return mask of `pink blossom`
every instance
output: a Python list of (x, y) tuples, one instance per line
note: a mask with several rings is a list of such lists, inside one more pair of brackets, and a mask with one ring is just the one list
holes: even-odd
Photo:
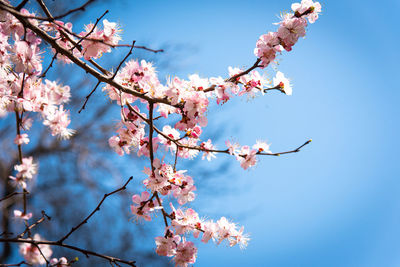
[(201, 223), (200, 219), (197, 213), (193, 209), (189, 208), (184, 211), (180, 209), (175, 209), (171, 203), (170, 204), (170, 205), (173, 210), (173, 214), (174, 218), (171, 223), (172, 225), (175, 229), (177, 234), (183, 234), (191, 232), (194, 232), (195, 237), (197, 237), (199, 233), (197, 230), (198, 230), (198, 224)]
[[(148, 139), (148, 137), (146, 137), (141, 140), (140, 139), (139, 149), (137, 153), (137, 154), (139, 157), (143, 155), (146, 157), (150, 157), (150, 147)], [(158, 146), (159, 138), (155, 137), (152, 141), (153, 152), (156, 153)]]
[(237, 149), (241, 146), (237, 143), (231, 143), (228, 139), (225, 143), (228, 148), (228, 151), (230, 155), (237, 155), (238, 151)]
[(147, 168), (146, 167), (144, 171), (148, 176), (149, 174), (148, 178), (143, 181), (143, 184), (149, 189), (153, 192), (157, 191), (169, 185), (168, 179), (173, 175), (173, 170), (171, 166), (166, 164), (161, 164), (160, 160), (157, 158), (153, 160), (154, 173), (151, 169)]
[(290, 84), (290, 80), (286, 78), (282, 72), (278, 71), (276, 75), (273, 79), (273, 86), (276, 88), (278, 88), (284, 91), (286, 95), (292, 95), (292, 85)]
[(216, 158), (215, 154), (216, 153), (208, 150), (215, 150), (215, 146), (211, 144), (211, 139), (207, 139), (209, 140), (206, 142), (201, 143), (201, 145), (200, 146), (203, 151), (203, 154), (202, 159), (207, 158), (208, 161), (211, 161), (212, 158)]
[(243, 234), (244, 229), (243, 225), (237, 232), (237, 230), (231, 231), (231, 234), (229, 238), (229, 244), (231, 247), (237, 244), (239, 244), (240, 248), (242, 249), (246, 247), (250, 239), (248, 235), (247, 234)]
[(15, 186), (19, 186), (24, 189), (26, 189), (27, 185), (24, 178), (23, 177), (19, 177), (9, 176), (9, 180), (10, 179), (12, 180), (12, 184)]
[(255, 145), (254, 144), (252, 148), (256, 150), (258, 152), (270, 153), (271, 152), (269, 148), (269, 145), (265, 142), (261, 141), (257, 141)]
[(67, 259), (64, 257), (62, 257), (58, 259), (56, 258), (52, 258), (50, 261), (50, 266), (55, 267), (66, 267), (71, 265), (69, 264)]
[(190, 264), (194, 264), (196, 260), (197, 254), (197, 249), (194, 244), (193, 242), (188, 241), (187, 242), (185, 238), (182, 238), (182, 242), (178, 244), (176, 251), (176, 254), (174, 258), (175, 264), (176, 266), (187, 267), (189, 263)]
[(134, 204), (131, 205), (131, 212), (138, 218), (136, 219), (142, 218), (147, 221), (151, 221), (150, 212), (151, 212), (160, 207), (152, 200), (150, 202), (150, 195), (147, 191), (143, 191), (141, 195), (134, 195), (132, 196), (132, 200)]
[(110, 146), (118, 155), (123, 156), (125, 152), (126, 153), (128, 154), (130, 153), (129, 148), (123, 141), (122, 142), (118, 136), (113, 136), (109, 138), (108, 142)]
[(47, 109), (45, 113), (43, 114), (47, 117), (46, 118), (43, 123), (43, 124), (48, 126), (51, 130), (53, 136), (55, 136), (56, 135), (62, 139), (69, 139), (75, 132), (74, 130), (66, 128), (68, 127), (70, 123), (69, 112), (65, 110), (64, 111), (63, 105), (59, 105), (61, 106)]
[(228, 221), (225, 217), (222, 217), (216, 222), (217, 228), (216, 234), (218, 238), (217, 243), (218, 244), (219, 244), (225, 239), (229, 238), (231, 235), (231, 233), (235, 231), (236, 226), (235, 224)]
[(28, 179), (32, 179), (33, 177), (37, 172), (37, 164), (33, 163), (33, 157), (29, 157), (27, 158), (23, 158), (22, 160), (22, 164), (18, 165), (15, 165), (14, 168), (18, 173), (17, 173), (16, 177), (21, 178)]
[(182, 171), (178, 172), (175, 172), (173, 178), (168, 181), (174, 185), (173, 190), (173, 196), (178, 199), (178, 204), (183, 205), (194, 200), (195, 194), (196, 193), (192, 192), (196, 190), (193, 179), (189, 176), (187, 176), (183, 175)]
[(14, 45), (12, 50), (13, 54), (11, 58), (12, 61), (15, 65), (15, 71), (20, 72), (26, 72), (27, 74), (40, 73), (42, 69), (41, 60), (39, 55), (40, 49), (35, 45), (31, 45), (24, 41), (15, 41)]
[(308, 19), (310, 23), (314, 23), (318, 18), (318, 16), (321, 11), (321, 6), (319, 2), (314, 2), (311, 0), (302, 0), (301, 3), (293, 3), (291, 7), (297, 17), (299, 17), (305, 15)]
[(202, 229), (204, 232), (201, 241), (205, 243), (207, 243), (211, 238), (214, 239), (216, 238), (217, 233), (218, 225), (212, 221), (207, 221), (203, 223), (203, 229)]
[(121, 38), (118, 34), (119, 31), (117, 23), (111, 22), (110, 22), (106, 19), (104, 19), (103, 22), (103, 29), (104, 27), (103, 34), (103, 39), (107, 44), (116, 45), (117, 45)]
[(181, 238), (179, 235), (175, 235), (168, 230), (170, 234), (169, 235), (168, 233), (166, 237), (162, 236), (159, 236), (155, 238), (155, 242), (157, 247), (156, 252), (158, 255), (171, 257), (175, 255), (176, 253), (177, 244), (180, 242)]
[[(53, 253), (49, 245), (43, 244), (38, 245), (38, 247), (30, 243), (22, 243), (19, 247), (19, 252), (29, 264), (37, 265), (41, 265), (46, 264), (46, 259), (50, 257)], [(39, 234), (35, 234), (33, 240), (37, 241), (41, 241)], [(39, 250), (40, 247), (40, 252)]]
[[(189, 149), (182, 147), (180, 147), (178, 151), (178, 156), (182, 158), (187, 158), (192, 159), (198, 155), (199, 151), (195, 149)], [(188, 139), (184, 139), (180, 140), (180, 143), (185, 146), (188, 146), (193, 147), (197, 146), (198, 139), (196, 138), (186, 138)]]
[(18, 145), (27, 144), (29, 143), (30, 139), (28, 138), (28, 134), (24, 133), (24, 134), (17, 135), (15, 139), (14, 138), (14, 143)]
[(23, 213), (23, 212), (19, 210), (15, 210), (13, 211), (14, 215), (15, 218), (19, 218), (23, 220), (28, 220), (32, 217), (32, 213)]
[(199, 138), (202, 132), (202, 130), (200, 126), (196, 125), (193, 129), (189, 129), (186, 131), (186, 135), (192, 138)]
[(49, 105), (50, 104), (59, 105), (68, 102), (71, 96), (70, 91), (70, 87), (68, 86), (61, 86), (54, 81), (50, 81), (46, 79), (45, 81), (44, 90), (46, 93)]
[(260, 90), (263, 94), (263, 87), (267, 84), (267, 80), (263, 77), (262, 77), (258, 71), (253, 71), (248, 74), (240, 77), (240, 81), (243, 85), (244, 90), (240, 91), (238, 95), (240, 96), (246, 93), (247, 93), (249, 97), (254, 97), (256, 93), (260, 92)]
[[(165, 125), (167, 126), (164, 126), (162, 131), (164, 135), (168, 136), (170, 139), (175, 140), (179, 139), (180, 135), (180, 134), (177, 130), (173, 128), (169, 125)], [(177, 147), (175, 143), (174, 142), (169, 140), (162, 135), (160, 133), (158, 136), (160, 143), (164, 145), (167, 151), (168, 149), (172, 152), (176, 151)]]
[(241, 166), (244, 170), (255, 165), (257, 161), (256, 156), (257, 150), (253, 149), (249, 149), (251, 148), (247, 146), (243, 146), (240, 153), (240, 156), (237, 157), (241, 164)]
[[(81, 43), (83, 50), (82, 48), (82, 53), (84, 57), (85, 60), (88, 60), (93, 57), (93, 58), (97, 58), (101, 56), (103, 52), (108, 52), (111, 50), (109, 46), (99, 41), (94, 41), (85, 39)], [(92, 39), (103, 40), (102, 30), (101, 32), (97, 27), (94, 27), (94, 24), (90, 24), (85, 26), (85, 31), (78, 34), (82, 37), (90, 38)]]
[(261, 35), (259, 39), (256, 44), (256, 49), (255, 47), (254, 53), (257, 57), (261, 59), (263, 67), (264, 67), (268, 66), (275, 58), (277, 52), (281, 52), (282, 50), (278, 36), (278, 34), (274, 32), (270, 32), (267, 34)]
[(292, 14), (286, 14), (283, 18), (282, 22), (280, 22), (280, 26), (278, 30), (278, 35), (280, 40), (280, 44), (284, 47), (286, 51), (291, 51), (292, 47), (297, 41), (299, 37), (301, 37), (305, 36), (305, 28), (307, 25), (307, 23), (305, 19), (301, 17), (293, 17)]

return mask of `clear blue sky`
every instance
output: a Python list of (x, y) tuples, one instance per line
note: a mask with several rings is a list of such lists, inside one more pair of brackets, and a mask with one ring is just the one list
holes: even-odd
[[(261, 158), (257, 168), (244, 172), (235, 161), (227, 171), (208, 179), (207, 186), (200, 186), (196, 207), (203, 214), (215, 219), (226, 215), (245, 227), (252, 239), (247, 249), (241, 252), (238, 248), (217, 247), (213, 244), (200, 245), (197, 266), (400, 266), (400, 199), (398, 102), (400, 94), (398, 82), (400, 58), (398, 48), (400, 32), (397, 18), (400, 8), (400, 1), (323, 1), (323, 14), (317, 22), (309, 26), (307, 36), (296, 44), (292, 52), (282, 54), (278, 68), (294, 83), (293, 96), (286, 96), (277, 92), (250, 101), (238, 98), (221, 107), (212, 107), (209, 113), (210, 127), (219, 127), (228, 138), (233, 137), (242, 144), (253, 144), (256, 139), (267, 139), (273, 151), (290, 150), (310, 138), (314, 141), (300, 153), (276, 158)], [(168, 44), (171, 49), (156, 57), (167, 57), (171, 73), (185, 77), (193, 72), (204, 76), (226, 76), (228, 66), (248, 66), (255, 61), (253, 51), (257, 38), (262, 34), (276, 29), (277, 15), (284, 10), (289, 10), (292, 1), (159, 1), (128, 1), (110, 6), (109, 20), (117, 20), (122, 24), (124, 41), (129, 42), (133, 39), (156, 48)], [(226, 184), (230, 190), (217, 195), (208, 192), (210, 187), (222, 190)], [(272, 76), (275, 72), (269, 67), (266, 72)], [(161, 74), (166, 75), (165, 69), (159, 68)], [(218, 147), (224, 147), (221, 139)], [(226, 156), (219, 155), (220, 161)]]

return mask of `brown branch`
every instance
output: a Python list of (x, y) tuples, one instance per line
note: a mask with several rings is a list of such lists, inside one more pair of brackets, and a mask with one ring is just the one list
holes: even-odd
[[(23, 214), (26, 214), (27, 212), (27, 194), (29, 193), (24, 187), (23, 190)], [(21, 134), (20, 127), (21, 123), (21, 119), (19, 116), (19, 112), (17, 111), (15, 111), (16, 119), (16, 124), (17, 134), (18, 136)], [(22, 151), (21, 144), (18, 144), (18, 158), (21, 165), (22, 163)], [(20, 94), (23, 90), (24, 82), (25, 78), (25, 74), (24, 72), (23, 79)]]
[(87, 95), (83, 105), (78, 112), (79, 113), (81, 113), (82, 110), (85, 109), (87, 103), (92, 94), (93, 94), (101, 82), (99, 80), (93, 90), (88, 94), (90, 95)]
[(58, 54), (58, 52), (56, 52), (53, 57), (49, 65), (43, 73), (44, 74), (42, 74), (38, 77), (43, 78), (44, 78), (49, 70), (53, 65), (53, 63), (55, 60)]
[[(164, 49), (160, 49), (156, 50), (148, 48), (144, 46), (134, 46), (134, 48), (142, 49), (145, 50), (155, 53), (164, 52)], [(116, 45), (116, 47), (123, 46), (121, 45)]]
[(295, 153), (300, 152), (301, 149), (305, 146), (312, 142), (312, 139), (310, 139), (308, 140), (300, 146), (293, 150), (289, 151), (274, 153), (267, 153), (259, 152), (256, 154), (261, 155), (278, 156), (285, 154)]
[(158, 195), (158, 192), (155, 192), (155, 195), (157, 200), (159, 204), (162, 208), (161, 209), (163, 216), (164, 222), (166, 227), (168, 227), (168, 224), (167, 217), (169, 217), (167, 213), (165, 211), (162, 204), (160, 199)]
[(107, 197), (126, 189), (127, 184), (133, 179), (132, 175), (125, 184), (121, 187), (109, 193), (105, 194), (104, 195), (101, 201), (100, 201), (95, 209), (81, 222), (76, 226), (71, 229), (69, 233), (68, 233), (63, 237), (56, 242), (60, 244), (65, 240), (74, 232), (79, 229), (82, 225), (86, 224), (91, 217), (98, 211), (100, 210), (100, 207)]
[(29, 0), (23, 0), (15, 9), (18, 11), (20, 11), (26, 4)]
[(7, 267), (12, 266), (22, 266), (24, 264), (29, 266), (33, 266), (32, 265), (24, 261), (19, 262), (21, 263), (13, 264), (1, 264), (0, 262), (0, 266), (2, 267), (6, 267), (7, 265)]
[(21, 234), (16, 237), (18, 238), (22, 238), (26, 233), (30, 232), (30, 230), (37, 226), (37, 225), (41, 223), (47, 218), (49, 220), (51, 220), (51, 216), (50, 218), (43, 210), (42, 212), (42, 217), (34, 223), (26, 227), (25, 231), (21, 233)]
[(35, 245), (39, 245), (43, 244), (53, 246), (57, 246), (77, 251), (81, 252), (83, 254), (88, 257), (91, 255), (94, 256), (108, 260), (111, 263), (117, 263), (117, 262), (126, 264), (130, 266), (136, 266), (134, 261), (129, 261), (110, 256), (91, 251), (74, 246), (58, 242), (59, 241), (47, 241), (30, 239), (14, 238), (0, 238), (0, 242), (21, 243), (27, 243)]
[[(258, 67), (260, 67), (259, 64), (261, 61), (261, 59), (257, 59), (255, 63), (249, 68), (248, 69), (226, 79), (225, 78), (225, 82), (232, 82), (237, 83), (237, 79), (244, 75), (248, 74), (249, 73), (253, 70), (257, 68)], [(208, 92), (213, 91), (216, 87), (216, 85), (215, 85), (210, 86), (210, 87), (203, 90), (204, 92)]]
[(42, 0), (37, 0), (38, 3), (44, 12), (47, 17), (52, 20), (54, 20), (54, 19), (51, 14), (47, 7)]
[(154, 129), (153, 120), (153, 112), (154, 104), (155, 103), (151, 102), (149, 104), (149, 121), (148, 119), (149, 127), (149, 147), (151, 166), (152, 172), (154, 176), (154, 166), (153, 164), (154, 160), (153, 141), (153, 133)]
[(96, 0), (89, 0), (81, 6), (77, 8), (72, 9), (63, 14), (56, 16), (55, 15), (53, 19), (60, 19), (69, 15), (75, 12), (80, 11), (85, 11), (85, 8), (91, 3), (95, 1)]
[(133, 41), (130, 49), (128, 53), (127, 54), (119, 64), (116, 69), (111, 79), (113, 80), (117, 74), (119, 70), (122, 65), (126, 60), (132, 53), (132, 51), (134, 47), (134, 45), (136, 41)]
[(49, 264), (49, 261), (43, 253), (41, 249), (38, 244), (32, 243), (32, 245), (34, 245), (39, 251), (42, 257), (45, 261), (46, 262), (46, 266), (50, 265)]
[(0, 199), (0, 202), (5, 200), (15, 195), (24, 194), (24, 192), (14, 192)]
[[(17, 111), (15, 111), (16, 121), (16, 127), (17, 135), (19, 136), (21, 134), (20, 129), (21, 120), (20, 122), (19, 112)], [(16, 146), (18, 146), (18, 159), (21, 165), (22, 163), (22, 149), (20, 144)]]
[[(194, 150), (203, 151), (201, 152), (219, 153), (230, 154), (228, 149), (225, 150), (207, 149), (200, 146), (190, 146), (182, 144), (178, 141), (172, 138), (165, 134), (157, 128), (155, 127), (154, 126), (154, 130), (165, 138), (174, 143), (179, 147)], [(256, 155), (279, 156), (283, 154), (295, 153), (300, 151), (300, 149), (311, 142), (311, 139), (310, 139), (300, 146), (294, 150), (276, 153), (271, 153), (257, 152)], [(244, 157), (247, 155), (241, 154), (238, 156)]]
[(177, 148), (175, 152), (175, 157), (173, 169), (176, 173), (176, 169), (178, 154), (179, 150), (177, 146)]

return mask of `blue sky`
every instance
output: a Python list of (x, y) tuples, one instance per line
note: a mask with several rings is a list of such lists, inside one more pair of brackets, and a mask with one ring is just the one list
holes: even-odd
[[(274, 152), (293, 149), (311, 137), (314, 142), (299, 153), (275, 158), (261, 158), (257, 166), (249, 171), (243, 171), (234, 161), (226, 171), (208, 179), (205, 185), (199, 187), (196, 207), (201, 213), (215, 219), (221, 216), (228, 216), (241, 225), (251, 234), (252, 239), (246, 251), (212, 244), (199, 245), (197, 266), (399, 266), (400, 184), (398, 153), (399, 146), (398, 105), (400, 95), (398, 81), (400, 57), (398, 47), (400, 32), (396, 18), (400, 5), (399, 1), (323, 1), (323, 14), (315, 24), (309, 25), (306, 39), (300, 39), (291, 52), (280, 55), (278, 69), (291, 79), (294, 86), (293, 96), (286, 96), (276, 91), (248, 102), (246, 98), (237, 98), (221, 107), (214, 106), (209, 110), (210, 133), (212, 126), (222, 130), (227, 138), (233, 137), (242, 144), (252, 144), (258, 139), (268, 140)], [(253, 53), (256, 41), (261, 34), (275, 30), (279, 12), (290, 10), (291, 1), (129, 1), (110, 7), (109, 20), (117, 20), (122, 25), (124, 42), (136, 39), (138, 44), (146, 44), (155, 48), (169, 46), (165, 53), (156, 56), (159, 61), (165, 56), (170, 63), (166, 69), (159, 69), (161, 75), (177, 75), (184, 77), (194, 72), (202, 76), (226, 76), (228, 66), (250, 66), (255, 60)], [(276, 72), (270, 66), (265, 72), (272, 77)], [(224, 190), (219, 194), (209, 193), (210, 188)], [(213, 166), (224, 160), (225, 156), (221, 155)], [(208, 163), (199, 163), (206, 167)]]

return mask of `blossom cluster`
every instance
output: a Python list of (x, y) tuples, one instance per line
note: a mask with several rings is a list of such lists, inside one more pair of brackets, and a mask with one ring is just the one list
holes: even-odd
[(282, 19), (279, 23), (279, 28), (277, 32), (270, 32), (261, 36), (257, 42), (254, 53), (262, 62), (262, 67), (266, 67), (276, 58), (276, 54), (284, 50), (291, 51), (293, 46), (298, 40), (300, 37), (304, 37), (306, 32), (305, 28), (307, 27), (307, 19), (310, 23), (314, 23), (318, 18), (319, 14), (321, 11), (321, 6), (319, 2), (314, 2), (311, 0), (302, 0), (301, 3), (295, 3), (291, 6), (293, 13), (289, 13), (282, 16)]
[(243, 234), (244, 227), (238, 229), (236, 224), (229, 222), (224, 216), (216, 222), (200, 219), (197, 213), (192, 209), (180, 210), (182, 209), (175, 209), (171, 203), (171, 205), (173, 212), (169, 215), (171, 219), (171, 226), (166, 227), (166, 231), (164, 236), (159, 236), (155, 238), (156, 247), (156, 251), (159, 255), (173, 257), (176, 266), (184, 266), (195, 263), (197, 255), (197, 249), (193, 242), (187, 241), (185, 235), (192, 233), (194, 238), (199, 238), (201, 233), (202, 235), (201, 241), (206, 243), (212, 238), (218, 245), (225, 239), (231, 247), (238, 244), (242, 248), (246, 247), (249, 239), (247, 234)]
[[(37, 245), (33, 243), (22, 243), (19, 247), (19, 251), (29, 265), (43, 265), (47, 264), (47, 266), (58, 267), (64, 267), (71, 265), (65, 257), (58, 258), (53, 258), (49, 260), (46, 259), (50, 258), (53, 252), (50, 246), (46, 244), (41, 244)], [(34, 242), (38, 242), (43, 241), (39, 234), (35, 234), (32, 240)]]
[(27, 183), (26, 185), (26, 181), (32, 179), (33, 177), (37, 172), (37, 164), (33, 163), (33, 157), (28, 157), (30, 158), (22, 158), (22, 164), (16, 165), (15, 164), (14, 168), (17, 172), (15, 176), (10, 176), (9, 178), (14, 181), (17, 185), (21, 186), (24, 189), (26, 189)]

